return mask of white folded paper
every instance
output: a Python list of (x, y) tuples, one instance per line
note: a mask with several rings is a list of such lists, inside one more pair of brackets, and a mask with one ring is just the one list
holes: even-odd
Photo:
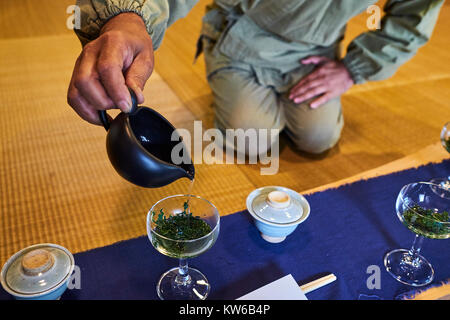
[(256, 290), (249, 293), (237, 299), (238, 300), (307, 300), (305, 295), (291, 274), (289, 274)]

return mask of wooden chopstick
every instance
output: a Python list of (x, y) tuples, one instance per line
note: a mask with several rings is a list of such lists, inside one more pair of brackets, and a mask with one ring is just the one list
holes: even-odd
[(304, 294), (306, 294), (310, 292), (328, 284), (335, 281), (337, 278), (334, 274), (330, 274), (328, 275), (310, 282), (304, 285), (300, 286), (300, 287)]

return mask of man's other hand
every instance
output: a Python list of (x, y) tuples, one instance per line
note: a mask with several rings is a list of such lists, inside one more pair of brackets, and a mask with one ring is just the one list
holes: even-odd
[(317, 68), (311, 73), (298, 82), (289, 92), (289, 99), (298, 104), (315, 97), (318, 97), (310, 102), (310, 108), (316, 108), (330, 100), (341, 95), (352, 87), (354, 83), (347, 69), (342, 62), (333, 60), (322, 56), (311, 56), (300, 61), (303, 64), (312, 64), (317, 65)]

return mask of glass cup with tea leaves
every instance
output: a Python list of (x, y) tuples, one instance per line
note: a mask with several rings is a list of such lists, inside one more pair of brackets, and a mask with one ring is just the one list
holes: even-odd
[[(450, 121), (443, 126), (440, 136), (440, 139), (443, 146), (450, 154)], [(446, 177), (433, 178), (435, 179), (430, 180), (431, 183), (441, 185), (441, 186), (450, 190), (450, 175)], [(433, 189), (437, 192), (439, 191), (433, 188)]]
[(406, 227), (416, 234), (414, 242), (411, 249), (397, 249), (390, 252), (384, 257), (384, 263), (387, 270), (394, 278), (402, 283), (413, 286), (422, 286), (428, 284), (433, 280), (434, 272), (432, 265), (420, 254), (422, 244), (424, 237), (435, 239), (445, 239), (450, 238), (450, 190), (439, 185), (428, 182), (418, 182), (406, 185), (402, 188), (397, 198), (396, 205), (397, 216)]
[(441, 135), (440, 136), (441, 142), (444, 148), (450, 153), (450, 122), (447, 122), (443, 127), (441, 131)]
[(179, 266), (169, 270), (162, 275), (157, 285), (157, 292), (160, 299), (165, 300), (205, 300), (210, 291), (210, 285), (206, 277), (198, 270), (188, 266), (187, 259), (198, 256), (212, 247), (218, 237), (220, 226), (220, 217), (217, 209), (212, 203), (198, 196), (192, 195), (173, 195), (158, 201), (150, 210), (147, 216), (147, 231), (149, 239), (156, 250), (167, 256), (179, 259)]

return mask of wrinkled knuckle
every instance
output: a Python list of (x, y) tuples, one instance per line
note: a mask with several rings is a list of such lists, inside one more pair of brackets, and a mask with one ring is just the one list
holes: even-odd
[(98, 106), (100, 108), (104, 110), (108, 109), (114, 106), (114, 102), (109, 99), (102, 97), (103, 98), (99, 98), (96, 103), (96, 107)]
[(88, 53), (90, 49), (88, 49), (86, 48), (87, 44), (83, 49), (78, 58), (77, 61), (80, 62), (84, 59), (85, 59), (88, 54)]
[(124, 39), (123, 33), (121, 31), (117, 30), (110, 30), (102, 35), (101, 37), (104, 42), (113, 44), (112, 43), (116, 44), (122, 42)]
[(142, 72), (140, 72), (135, 74), (134, 73), (133, 78), (136, 80), (140, 82), (145, 82), (147, 79), (147, 75)]
[(330, 81), (332, 80), (332, 77), (331, 79), (330, 74), (326, 73), (321, 77), (321, 83), (326, 84)]
[(89, 87), (90, 79), (90, 78), (86, 76), (77, 76), (74, 80), (74, 86), (79, 89), (86, 88), (88, 85)]
[(107, 110), (114, 106), (113, 104), (108, 103), (105, 101), (100, 101), (97, 106), (98, 106), (98, 109), (103, 110)]
[(321, 83), (321, 81), (316, 79), (314, 80), (309, 83), (309, 87), (314, 88)]
[(323, 90), (326, 88), (322, 85), (318, 85), (318, 86), (314, 88), (314, 92), (315, 94), (322, 93), (326, 90)]
[(93, 41), (88, 43), (84, 46), (82, 51), (80, 57), (83, 58), (89, 55), (94, 53), (96, 50), (96, 43)]
[(322, 90), (322, 88), (320, 87), (316, 87), (312, 92), (313, 95), (315, 95), (319, 94)]
[(108, 61), (99, 61), (97, 64), (97, 72), (98, 72), (100, 76), (104, 76), (110, 73), (110, 71), (114, 68), (114, 64)]
[(144, 64), (147, 69), (147, 70), (152, 71), (154, 67), (154, 62), (152, 58), (151, 60), (151, 57), (144, 59)]
[(320, 76), (324, 74), (325, 73), (325, 69), (322, 67), (324, 66), (320, 67), (321, 68), (317, 69), (316, 74)]

